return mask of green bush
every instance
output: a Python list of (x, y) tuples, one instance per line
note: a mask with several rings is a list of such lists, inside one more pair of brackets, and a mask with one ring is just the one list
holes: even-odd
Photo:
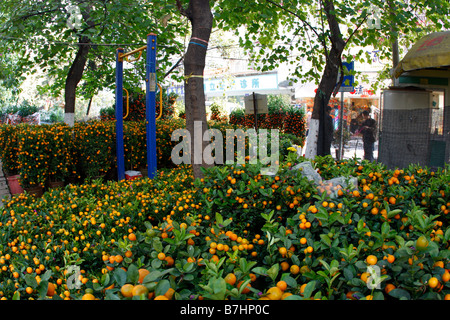
[(100, 109), (100, 119), (105, 121), (107, 120), (111, 120), (115, 119), (115, 111), (114, 107), (108, 107)]
[(15, 175), (19, 173), (20, 167), (18, 156), (19, 152), (18, 139), (18, 131), (17, 127), (11, 125), (3, 124), (0, 127), (0, 156), (2, 161), (2, 165), (3, 169), (7, 175)]
[[(296, 206), (309, 202), (312, 195), (316, 193), (308, 180), (302, 176), (299, 171), (293, 171), (285, 165), (279, 167), (274, 176), (261, 175), (262, 164), (248, 165), (232, 165), (218, 166), (205, 170), (203, 181), (196, 181), (196, 187), (203, 190), (200, 200), (205, 204), (208, 212), (219, 212), (225, 219), (232, 218), (235, 226), (241, 232), (245, 229), (256, 232), (262, 228), (264, 224), (263, 214), (268, 214), (273, 211), (275, 212), (274, 219), (281, 219), (292, 216), (297, 212)], [(295, 207), (289, 204), (296, 203)]]
[[(413, 165), (401, 170), (388, 170), (383, 165), (359, 160), (334, 161), (331, 157), (318, 157), (310, 162), (327, 179), (345, 176), (357, 178), (358, 188), (346, 189), (332, 197), (326, 192), (320, 193), (316, 185), (292, 170), (294, 161), (304, 161), (292, 153), (281, 163), (279, 173), (275, 177), (260, 176), (260, 165), (220, 166), (206, 169), (204, 180), (193, 180), (191, 169), (183, 167), (159, 171), (156, 179), (71, 185), (62, 190), (47, 192), (40, 200), (24, 195), (12, 199), (4, 205), (0, 220), (1, 257), (0, 292), (1, 299), (64, 299), (77, 300), (87, 297), (102, 299), (136, 300), (166, 297), (173, 300), (257, 300), (262, 299), (313, 300), (445, 300), (450, 293), (450, 261), (448, 217), (450, 205), (450, 186), (447, 166), (435, 172)], [(69, 265), (79, 266), (82, 280), (79, 286), (70, 286)], [(125, 295), (125, 285), (142, 288), (145, 293), (133, 297)], [(48, 289), (48, 283), (57, 283), (54, 296)], [(378, 279), (378, 286), (370, 282), (370, 269), (375, 271), (372, 279)]]

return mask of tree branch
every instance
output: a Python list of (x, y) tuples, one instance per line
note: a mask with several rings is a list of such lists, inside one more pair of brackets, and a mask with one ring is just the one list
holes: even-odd
[(282, 9), (298, 18), (302, 23), (310, 28), (316, 35), (319, 39), (320, 39), (319, 35), (315, 29), (310, 24), (297, 14), (289, 9), (286, 8), (281, 5), (276, 3), (271, 0), (265, 0), (268, 2)]
[(25, 20), (34, 16), (45, 15), (43, 14), (55, 12), (60, 10), (63, 7), (58, 7), (54, 9), (44, 10), (46, 11), (34, 12), (30, 13), (24, 16), (21, 16), (15, 19), (15, 21), (20, 20)]
[[(321, 0), (320, 3), (320, 16), (322, 27), (322, 31), (325, 35), (325, 31), (323, 17), (323, 4)], [(325, 56), (327, 60), (329, 56), (325, 41), (323, 41), (324, 51), (325, 49)], [(330, 37), (330, 41), (332, 42), (332, 40)]]
[[(108, 12), (107, 7), (106, 0), (104, 0), (103, 4), (104, 8), (104, 17), (103, 22), (105, 22), (107, 20)], [(103, 24), (101, 31), (99, 32), (98, 37), (100, 37), (103, 33), (105, 29), (105, 24)]]
[(334, 91), (333, 92), (333, 97), (335, 97), (339, 90), (343, 82), (344, 76), (344, 71), (342, 62), (342, 58), (341, 60), (340, 58), (339, 63), (340, 77), (338, 83), (337, 83)]
[(326, 62), (329, 63), (334, 64), (333, 61), (334, 61), (338, 64), (333, 66), (341, 71), (340, 74), (340, 78), (337, 85), (335, 87), (333, 93), (334, 97), (336, 95), (342, 83), (344, 75), (343, 74), (342, 58), (341, 56), (342, 52), (345, 47), (346, 43), (342, 38), (339, 24), (334, 13), (335, 9), (334, 5), (333, 0), (324, 0), (323, 3), (324, 4), (323, 8), (325, 12), (329, 26), (330, 30), (330, 39), (332, 43), (331, 53), (333, 56)]
[(185, 56), (184, 54), (171, 68), (169, 71), (167, 71), (163, 77), (163, 79), (167, 77), (172, 71), (178, 67), (178, 66), (183, 60)]
[(179, 11), (181, 14), (182, 15), (189, 18), (189, 16), (187, 12), (183, 7), (180, 0), (176, 0), (177, 7)]
[(366, 15), (363, 19), (357, 26), (357, 27), (351, 34), (345, 42), (345, 45), (347, 45), (347, 44), (354, 35), (359, 29), (362, 25), (367, 19), (369, 15), (370, 14), (366, 14)]

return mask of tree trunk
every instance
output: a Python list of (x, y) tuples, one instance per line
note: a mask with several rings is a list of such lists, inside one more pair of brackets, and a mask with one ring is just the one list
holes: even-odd
[(311, 116), (309, 132), (306, 145), (305, 157), (311, 159), (320, 154), (323, 149), (323, 132), (321, 119), (331, 96), (335, 89), (338, 81), (337, 77), (340, 69), (342, 69), (342, 53), (345, 47), (345, 42), (342, 37), (340, 30), (339, 24), (335, 16), (335, 8), (332, 0), (324, 0), (322, 3), (330, 30), (331, 47), (326, 57), (326, 64), (314, 101), (313, 111)]
[(86, 114), (86, 116), (89, 116), (91, 106), (93, 99), (93, 94), (90, 98), (89, 102), (88, 103)]
[[(392, 61), (392, 68), (395, 69), (398, 64), (400, 59), (399, 56), (399, 48), (397, 32), (395, 22), (395, 16), (394, 5), (392, 1), (388, 1), (389, 11), (390, 9), (390, 14), (392, 18), (391, 27), (391, 33)], [(396, 84), (395, 83), (395, 78), (393, 75), (391, 79), (392, 81), (392, 85)]]
[(86, 37), (81, 37), (80, 40), (80, 45), (74, 60), (71, 66), (66, 79), (65, 88), (65, 121), (69, 126), (73, 126), (74, 122), (75, 103), (76, 97), (76, 88), (82, 77), (86, 63), (90, 46), (89, 44), (90, 40)]
[[(74, 60), (70, 68), (66, 79), (65, 88), (65, 113), (64, 122), (70, 126), (74, 125), (75, 104), (76, 98), (76, 89), (82, 78), (88, 57), (88, 54), (91, 47), (90, 45), (91, 39), (87, 36), (79, 36), (79, 42), (80, 44)], [(82, 12), (83, 19), (88, 26), (81, 33), (95, 27), (94, 21), (91, 19), (90, 14), (92, 8), (92, 4), (88, 4)], [(79, 5), (84, 1), (80, 0), (76, 1)]]
[(203, 140), (203, 135), (208, 128), (207, 124), (205, 103), (204, 82), (203, 76), (204, 72), (208, 41), (211, 33), (213, 21), (209, 0), (191, 0), (187, 9), (184, 14), (189, 18), (192, 26), (192, 33), (191, 37), (184, 61), (185, 87), (185, 98), (186, 126), (191, 136), (191, 163), (193, 167), (194, 177), (198, 178), (202, 177), (201, 167), (207, 167), (203, 157), (203, 149), (210, 143)]

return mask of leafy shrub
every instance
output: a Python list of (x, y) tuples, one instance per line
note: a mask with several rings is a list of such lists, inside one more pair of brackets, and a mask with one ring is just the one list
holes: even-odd
[(230, 113), (230, 120), (229, 120), (231, 124), (237, 125), (242, 123), (245, 117), (245, 109), (243, 108), (234, 108)]
[(25, 101), (19, 106), (18, 111), (18, 115), (22, 117), (23, 118), (31, 115), (39, 111), (39, 109), (37, 106), (31, 105), (27, 102)]
[(226, 115), (224, 115), (221, 109), (221, 106), (216, 103), (214, 103), (210, 106), (211, 114), (210, 120), (215, 121), (222, 122), (226, 122), (227, 120), (227, 119)]
[(75, 151), (74, 143), (72, 135), (72, 128), (63, 123), (53, 124), (55, 125), (48, 125), (47, 129), (49, 148), (51, 156), (48, 165), (48, 181), (65, 181), (70, 176), (76, 174), (76, 167), (78, 162), (78, 158), (73, 156)]
[[(130, 300), (163, 298), (181, 300), (224, 299), (349, 300), (448, 299), (450, 278), (448, 215), (450, 206), (449, 166), (436, 172), (415, 165), (401, 170), (388, 170), (383, 165), (354, 159), (336, 162), (330, 157), (318, 157), (311, 162), (323, 177), (332, 178), (342, 175), (357, 178), (358, 189), (344, 190), (335, 197), (317, 191), (315, 184), (291, 171), (294, 161), (303, 161), (290, 153), (280, 165), (279, 178), (260, 176), (260, 165), (210, 167), (204, 174), (214, 179), (194, 180), (190, 168), (182, 167), (159, 171), (155, 179), (101, 183), (97, 181), (79, 186), (71, 185), (62, 190), (47, 192), (40, 200), (24, 195), (14, 197), (3, 206), (0, 227), (1, 252), (0, 295), (8, 299), (80, 299), (85, 298)], [(68, 269), (70, 265), (79, 266), (82, 277), (79, 286), (69, 286), (71, 277)], [(141, 294), (129, 297), (125, 288), (135, 288), (140, 284)], [(379, 286), (370, 282), (369, 266), (373, 269)], [(57, 283), (55, 290), (47, 290), (49, 283)]]
[(115, 111), (114, 107), (108, 107), (100, 109), (100, 119), (104, 121), (113, 120), (115, 119)]
[[(232, 218), (238, 230), (250, 229), (253, 233), (265, 225), (261, 213), (267, 214), (274, 210), (276, 219), (294, 215), (297, 209), (289, 203), (301, 204), (311, 196), (313, 191), (309, 182), (296, 171), (292, 171), (286, 166), (279, 168), (275, 176), (265, 176), (261, 174), (262, 164), (250, 166), (246, 165), (238, 166), (231, 165), (211, 168), (205, 171), (203, 181), (195, 181), (198, 188), (203, 187), (203, 192), (201, 196), (202, 203), (206, 204), (209, 212), (218, 212), (226, 218)], [(300, 192), (304, 194), (308, 193), (308, 197), (301, 196)]]
[(20, 178), (19, 182), (24, 189), (39, 186), (44, 187), (47, 179), (50, 165), (50, 158), (53, 153), (50, 147), (49, 135), (46, 126), (35, 126), (26, 124), (22, 124), (18, 132), (18, 147), (19, 151), (18, 156), (18, 161), (20, 168)]
[(7, 119), (7, 115), (17, 115), (19, 119), (19, 123), (22, 122), (27, 122), (27, 117), (28, 117), (38, 112), (39, 112), (39, 107), (32, 105), (27, 101), (23, 101), (20, 105), (15, 104), (7, 106), (6, 108), (2, 108), (1, 112), (0, 113), (1, 121), (5, 123)]
[(2, 165), (3, 169), (7, 175), (15, 175), (19, 173), (20, 168), (20, 164), (18, 158), (19, 151), (18, 140), (18, 131), (16, 127), (10, 125), (2, 124), (0, 127), (0, 156), (2, 161)]
[(85, 176), (89, 178), (95, 178), (106, 175), (109, 170), (113, 168), (115, 152), (115, 127), (114, 122), (91, 121), (86, 123), (76, 123), (74, 126), (74, 137), (79, 157), (79, 161), (81, 169)]
[(288, 133), (294, 135), (299, 139), (297, 145), (303, 146), (305, 142), (306, 136), (306, 118), (304, 110), (295, 106), (291, 106), (287, 108), (285, 117), (283, 120), (283, 132)]

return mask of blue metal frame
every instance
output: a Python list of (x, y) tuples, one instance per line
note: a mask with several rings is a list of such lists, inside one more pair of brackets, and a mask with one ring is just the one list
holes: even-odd
[(118, 175), (118, 181), (125, 179), (124, 149), (123, 136), (123, 58), (118, 56), (124, 52), (122, 48), (118, 48), (116, 52), (116, 95), (115, 99), (116, 105), (116, 140), (117, 148), (116, 148)]
[(156, 139), (156, 119), (155, 115), (156, 103), (156, 89), (157, 85), (156, 70), (156, 34), (150, 33), (147, 37), (146, 73), (146, 128), (147, 150), (148, 177), (152, 179), (156, 176), (157, 168)]
[[(146, 129), (147, 151), (147, 155), (148, 177), (152, 179), (156, 176), (157, 170), (156, 137), (156, 118), (155, 114), (156, 106), (156, 88), (157, 84), (156, 73), (156, 34), (150, 33), (147, 37), (146, 75)], [(117, 158), (118, 178), (119, 181), (125, 179), (125, 174), (123, 132), (123, 57), (119, 56), (124, 52), (122, 48), (118, 48), (116, 54), (116, 137), (117, 149), (116, 154)]]

